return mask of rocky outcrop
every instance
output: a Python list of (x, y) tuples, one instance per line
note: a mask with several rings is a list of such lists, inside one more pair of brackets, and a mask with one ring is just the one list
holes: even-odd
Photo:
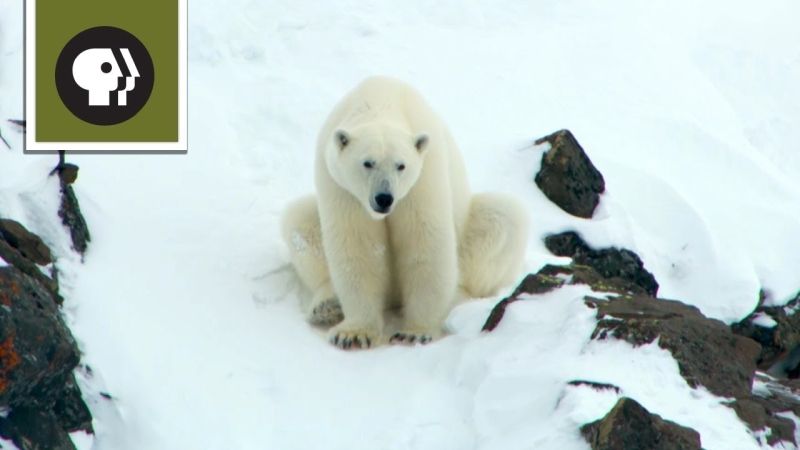
[(575, 264), (590, 266), (605, 278), (619, 278), (639, 286), (650, 296), (656, 296), (659, 286), (654, 276), (644, 268), (644, 264), (637, 254), (627, 249), (619, 249), (614, 247), (598, 249), (592, 249), (574, 230), (547, 236), (544, 241), (546, 248), (552, 253), (557, 256), (571, 257)]
[(76, 344), (61, 316), (55, 299), (50, 291), (14, 266), (0, 267), (0, 408), (10, 408), (10, 414), (6, 417), (0, 417), (0, 435), (13, 440), (21, 449), (38, 448), (65, 448), (58, 442), (70, 442), (66, 432), (78, 430), (91, 430), (91, 416), (81, 397), (72, 373), (79, 360), (79, 352)]
[[(55, 277), (48, 276), (44, 266), (54, 263), (50, 250), (40, 238), (15, 221), (0, 219), (0, 257), (4, 263), (0, 269), (0, 413), (0, 436), (12, 440), (17, 447), (24, 450), (37, 449), (74, 449), (68, 433), (77, 430), (92, 431), (92, 416), (83, 399), (73, 373), (79, 361), (80, 354), (75, 341), (61, 316), (59, 306), (61, 302)], [(76, 208), (71, 214), (81, 214)]]
[[(585, 297), (587, 307), (596, 309), (597, 324), (591, 336), (594, 340), (619, 339), (637, 346), (655, 343), (672, 354), (684, 379), (692, 387), (703, 387), (715, 395), (731, 399), (728, 404), (754, 432), (762, 432), (770, 445), (783, 441), (795, 445), (795, 426), (793, 421), (781, 415), (790, 411), (800, 416), (800, 380), (778, 380), (757, 374), (757, 363), (762, 353), (761, 346), (754, 340), (734, 333), (723, 322), (705, 317), (697, 308), (675, 301), (652, 297), (642, 287), (626, 278), (616, 277), (607, 278), (591, 267), (574, 263), (568, 266), (546, 266), (535, 274), (528, 275), (512, 294), (496, 305), (483, 327), (483, 331), (492, 331), (501, 322), (507, 308), (515, 302), (529, 300), (529, 295), (544, 294), (566, 285), (584, 284), (605, 298)], [(648, 430), (640, 437), (654, 446), (637, 447), (617, 446), (631, 444), (601, 431), (614, 429), (611, 421), (604, 425), (594, 423), (590, 433), (593, 448), (700, 448), (696, 447), (661, 447), (662, 443), (652, 443)], [(620, 394), (620, 390), (615, 386), (582, 378), (568, 383), (599, 389), (610, 389)], [(758, 389), (753, 390), (755, 376), (760, 376)], [(646, 430), (652, 429), (653, 424), (640, 424)], [(626, 433), (634, 433), (637, 427), (631, 427)], [(619, 421), (619, 412), (610, 415)]]
[(756, 368), (755, 362), (760, 350), (758, 343), (734, 334), (723, 322), (704, 317), (697, 308), (675, 301), (658, 299), (642, 296), (627, 296), (605, 301), (587, 300), (589, 306), (597, 309), (598, 324), (592, 335), (593, 340), (613, 338), (624, 340), (636, 346), (652, 343), (657, 339), (660, 347), (671, 352), (678, 364), (681, 374), (692, 387), (703, 386), (716, 395), (724, 397), (747, 397), (751, 394), (753, 378)]
[(561, 130), (535, 141), (536, 145), (549, 143), (551, 148), (542, 155), (541, 167), (535, 178), (536, 184), (545, 195), (563, 210), (570, 214), (584, 218), (591, 218), (595, 209), (599, 202), (600, 195), (605, 189), (605, 183), (602, 175), (595, 167), (583, 149), (571, 133), (567, 130)]
[[(768, 370), (777, 363), (784, 361), (791, 365), (791, 361), (786, 361), (794, 350), (800, 348), (800, 294), (795, 299), (783, 306), (765, 306), (761, 303), (753, 313), (741, 321), (731, 326), (734, 333), (753, 339), (761, 345), (761, 352), (758, 358), (758, 365), (761, 370)], [(784, 371), (791, 372), (794, 367), (784, 367)]]
[(659, 416), (651, 413), (633, 399), (622, 397), (606, 416), (599, 420), (585, 425), (581, 428), (581, 432), (593, 450), (684, 450), (701, 449), (700, 435), (694, 430), (663, 419)]

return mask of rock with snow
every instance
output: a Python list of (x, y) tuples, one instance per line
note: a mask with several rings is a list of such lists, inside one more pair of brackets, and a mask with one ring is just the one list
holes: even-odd
[(565, 283), (565, 278), (556, 277), (547, 273), (543, 269), (535, 274), (528, 274), (510, 296), (503, 299), (493, 308), (489, 316), (483, 326), (481, 331), (492, 331), (501, 321), (509, 304), (519, 300), (521, 295), (526, 294), (540, 294), (548, 292), (559, 287)]
[(547, 236), (544, 240), (546, 248), (555, 255), (573, 258), (575, 264), (590, 266), (605, 278), (619, 278), (640, 286), (648, 295), (657, 296), (659, 286), (653, 274), (646, 270), (643, 263), (637, 254), (627, 249), (612, 248), (592, 249), (574, 230), (561, 233)]
[(628, 296), (602, 301), (587, 299), (589, 305), (597, 308), (598, 323), (592, 335), (593, 339), (618, 338), (637, 346), (651, 343), (657, 339), (660, 347), (670, 351), (678, 364), (681, 374), (692, 387), (703, 386), (716, 395), (735, 398), (748, 397), (751, 393), (753, 378), (760, 349), (759, 345), (754, 341), (735, 334), (723, 322), (707, 318), (696, 308), (677, 301), (659, 299), (643, 296)]
[(651, 413), (633, 399), (622, 397), (606, 416), (599, 420), (585, 425), (581, 428), (581, 432), (588, 442), (593, 450), (689, 450), (701, 448), (701, 442), (699, 433), (693, 429), (682, 426)]
[(757, 432), (764, 432), (768, 445), (776, 445), (783, 442), (796, 446), (797, 444), (795, 431), (796, 427), (795, 422), (786, 415), (793, 414), (800, 418), (800, 382), (794, 380), (776, 379), (760, 373), (756, 375), (755, 386), (752, 397), (733, 400), (730, 405), (736, 412), (740, 419), (747, 424), (750, 429)]
[(602, 175), (595, 167), (580, 145), (569, 130), (561, 130), (534, 141), (537, 146), (548, 142), (551, 148), (542, 155), (541, 167), (535, 178), (536, 184), (546, 196), (563, 210), (570, 214), (584, 218), (591, 218), (600, 198), (600, 194), (605, 191), (605, 182)]
[(526, 295), (545, 294), (566, 284), (575, 285), (588, 285), (595, 291), (600, 293), (631, 294), (647, 295), (648, 294), (641, 286), (620, 277), (605, 277), (589, 266), (574, 264), (568, 266), (546, 265), (535, 274), (528, 274), (511, 294), (495, 305), (483, 326), (482, 331), (491, 331), (497, 326), (504, 316), (506, 308), (512, 303), (521, 299)]
[[(796, 311), (800, 305), (800, 295), (784, 306), (769, 306), (759, 305), (751, 315), (739, 322), (731, 326), (734, 333), (750, 338), (761, 344), (761, 352), (758, 359), (758, 367), (763, 370), (768, 370), (774, 365), (781, 362), (792, 364), (789, 360), (793, 350), (800, 348), (800, 315)], [(783, 371), (791, 371), (793, 367), (783, 367)]]

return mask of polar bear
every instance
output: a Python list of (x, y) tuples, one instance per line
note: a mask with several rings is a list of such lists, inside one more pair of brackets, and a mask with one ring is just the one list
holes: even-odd
[(366, 79), (337, 104), (318, 135), (315, 169), (316, 196), (299, 199), (288, 207), (282, 220), (282, 235), (289, 248), (291, 261), (304, 285), (312, 292), (308, 320), (317, 326), (333, 326), (329, 332), (330, 343), (342, 348), (368, 348), (384, 341), (384, 311), (398, 307), (402, 325), (387, 338), (390, 343), (413, 344), (430, 342), (441, 334), (443, 322), (456, 299), (492, 296), (515, 279), (521, 271), (527, 239), (528, 221), (525, 211), (513, 198), (498, 194), (471, 195), (461, 155), (448, 129), (415, 89), (402, 82), (382, 76)]

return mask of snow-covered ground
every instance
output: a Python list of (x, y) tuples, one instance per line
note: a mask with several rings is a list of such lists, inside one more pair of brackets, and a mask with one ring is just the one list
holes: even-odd
[[(81, 169), (76, 189), (94, 238), (83, 264), (69, 251), (65, 233), (55, 225), (57, 182), (46, 177), (56, 157), (22, 155), (22, 137), (5, 119), (22, 117), (22, 1), (0, 0), (0, 131), (14, 149), (0, 148), (0, 215), (16, 219), (44, 237), (60, 257), (68, 320), (93, 371), (82, 373), (82, 384), (95, 416), (96, 438), (79, 437), (81, 448), (106, 449), (586, 449), (577, 427), (607, 413), (617, 396), (565, 385), (573, 377), (614, 384), (654, 413), (700, 431), (705, 449), (736, 450), (760, 446), (721, 399), (687, 386), (670, 355), (656, 346), (634, 349), (623, 343), (589, 342), (595, 313), (582, 305), (583, 288), (573, 287), (515, 304), (496, 332), (484, 336), (477, 331), (497, 298), (468, 303), (455, 309), (447, 322), (452, 335), (430, 346), (413, 348), (386, 347), (348, 354), (332, 347), (304, 322), (298, 306), (301, 295), (278, 234), (278, 219), (285, 202), (311, 191), (314, 137), (334, 102), (361, 79), (371, 74), (389, 74), (415, 84), (449, 124), (464, 154), (473, 189), (512, 192), (528, 204), (533, 220), (528, 269), (559, 260), (547, 254), (539, 237), (570, 228), (580, 231), (592, 245), (620, 245), (636, 251), (661, 285), (660, 295), (696, 304), (706, 315), (731, 322), (752, 311), (762, 287), (773, 305), (787, 301), (800, 287), (800, 148), (800, 27), (800, 3), (794, 1), (641, 1), (592, 2), (588, 0), (393, 2), (278, 0), (192, 0), (189, 21), (189, 155), (69, 156)], [(531, 146), (532, 140), (561, 128), (571, 129), (607, 180), (607, 191), (593, 220), (573, 218), (548, 202), (532, 182), (543, 149)]]

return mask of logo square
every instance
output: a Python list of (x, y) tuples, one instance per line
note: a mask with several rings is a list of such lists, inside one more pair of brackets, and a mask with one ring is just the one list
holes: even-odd
[[(26, 5), (25, 83), (26, 152), (47, 152), (58, 151), (111, 153), (120, 152), (164, 152), (179, 153), (187, 151), (187, 33), (186, 28), (187, 0), (142, 0), (122, 4), (105, 0), (27, 0)], [(124, 5), (128, 6), (124, 14), (119, 9)]]

